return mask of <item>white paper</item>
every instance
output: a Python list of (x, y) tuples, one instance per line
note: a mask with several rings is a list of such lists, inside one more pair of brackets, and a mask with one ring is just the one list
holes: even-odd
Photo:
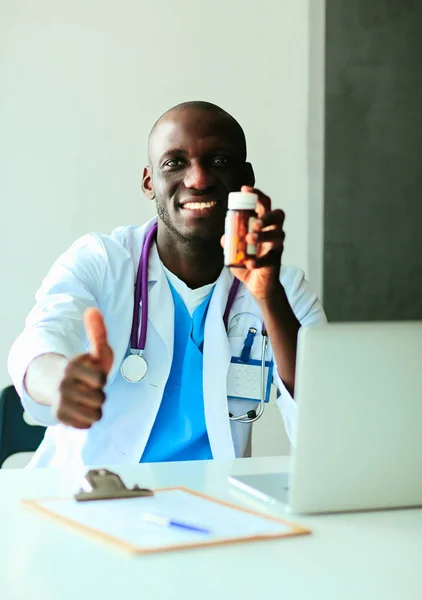
[[(181, 544), (185, 545), (208, 542), (213, 542), (224, 539), (243, 538), (259, 535), (281, 534), (290, 532), (293, 528), (288, 524), (281, 523), (235, 509), (180, 490), (169, 490), (155, 493), (152, 497), (98, 501), (78, 502), (74, 499), (39, 501), (39, 505), (56, 514), (140, 548), (148, 548), (167, 547)], [(152, 513), (209, 530), (210, 534), (200, 533), (174, 527), (166, 527), (145, 521), (142, 517), (142, 513)]]

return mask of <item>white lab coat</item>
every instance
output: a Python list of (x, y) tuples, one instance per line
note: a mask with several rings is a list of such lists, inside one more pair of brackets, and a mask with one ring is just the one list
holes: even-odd
[[(120, 366), (128, 348), (132, 321), (134, 298), (134, 284), (144, 237), (156, 218), (141, 227), (127, 227), (116, 229), (111, 235), (91, 234), (80, 238), (54, 264), (36, 295), (36, 304), (27, 318), (25, 328), (13, 345), (9, 357), (9, 371), (26, 410), (36, 422), (48, 426), (45, 438), (31, 461), (30, 466), (51, 467), (139, 463), (157, 414), (170, 370), (173, 353), (174, 309), (171, 292), (155, 246), (151, 250), (148, 274), (149, 304), (148, 327), (145, 356), (149, 367), (146, 379), (136, 384), (125, 381), (120, 373)], [(102, 419), (87, 430), (80, 430), (60, 424), (52, 417), (50, 408), (36, 403), (26, 393), (23, 382), (28, 365), (37, 356), (47, 352), (55, 352), (70, 358), (89, 349), (81, 317), (88, 306), (97, 306), (104, 316), (111, 346), (114, 352), (114, 363), (108, 379)], [(250, 293), (241, 284), (229, 317), (229, 331), (227, 335), (222, 318), (233, 277), (228, 269), (223, 269), (217, 281), (210, 303), (206, 320), (203, 357), (203, 389), (205, 418), (212, 454), (215, 459), (228, 459), (248, 455), (251, 425), (229, 421), (228, 413), (241, 414), (252, 408), (251, 402), (226, 398), (226, 383), (228, 367), (232, 356), (239, 356), (248, 328), (261, 325), (260, 313)], [(304, 325), (326, 321), (320, 303), (299, 269), (282, 266), (281, 281), (298, 320)], [(279, 391), (278, 404), (290, 435), (296, 405), (279, 377), (275, 365), (274, 381)], [(257, 334), (252, 350), (252, 358), (260, 358), (261, 334)], [(266, 359), (272, 359), (272, 350), (269, 344)]]

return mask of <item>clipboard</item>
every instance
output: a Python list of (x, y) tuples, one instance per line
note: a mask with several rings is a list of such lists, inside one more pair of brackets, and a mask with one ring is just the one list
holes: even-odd
[[(106, 469), (88, 471), (81, 489), (74, 497), (22, 501), (24, 506), (53, 518), (81, 532), (88, 534), (133, 554), (144, 554), (166, 552), (236, 543), (284, 538), (309, 534), (310, 530), (291, 522), (232, 504), (184, 487), (174, 487), (152, 490), (135, 486), (131, 489), (127, 488), (118, 474)], [(208, 528), (206, 534), (175, 527), (164, 527), (143, 520), (142, 516), (150, 513), (167, 516), (182, 522)]]

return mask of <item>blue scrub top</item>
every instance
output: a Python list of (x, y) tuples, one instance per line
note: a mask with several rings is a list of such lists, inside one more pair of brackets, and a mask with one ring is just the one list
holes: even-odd
[(203, 349), (205, 320), (213, 290), (195, 310), (191, 317), (181, 297), (169, 282), (173, 298), (175, 311), (174, 322), (174, 346), (172, 366), (157, 416), (140, 462), (153, 462), (213, 459), (207, 432), (204, 411), (203, 388)]

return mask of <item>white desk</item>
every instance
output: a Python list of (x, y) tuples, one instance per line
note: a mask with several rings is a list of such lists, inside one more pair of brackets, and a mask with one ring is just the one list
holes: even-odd
[[(77, 489), (84, 472), (44, 470), (0, 470), (0, 600), (100, 600), (141, 598), (145, 600), (177, 599), (189, 600), (258, 599), (367, 600), (422, 600), (422, 510), (391, 511), (301, 518), (297, 521), (312, 527), (314, 535), (276, 541), (260, 542), (142, 557), (123, 553), (92, 538), (77, 533), (57, 522), (26, 510), (19, 505), (19, 499), (73, 494)], [(232, 462), (207, 462), (146, 465), (117, 469), (129, 486), (135, 483), (156, 487), (180, 484), (233, 500), (228, 494), (227, 475), (232, 474), (284, 471), (287, 467), (287, 458), (239, 459)]]

